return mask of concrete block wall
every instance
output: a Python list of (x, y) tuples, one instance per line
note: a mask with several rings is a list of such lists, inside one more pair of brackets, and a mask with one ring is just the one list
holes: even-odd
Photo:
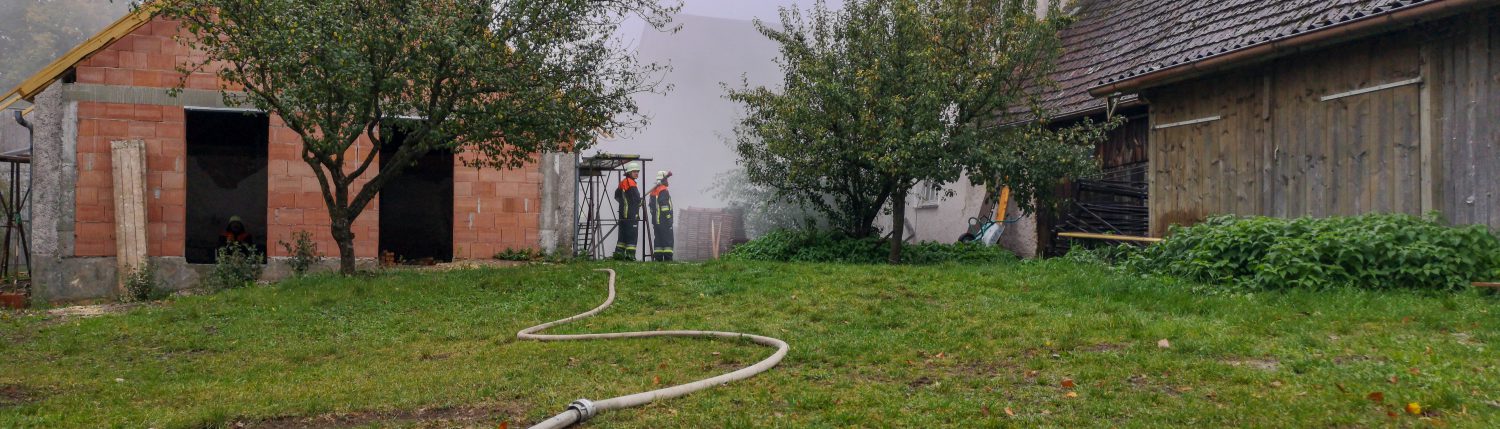
[[(331, 223), (318, 179), (312, 168), (301, 158), (302, 144), (299, 136), (278, 117), (273, 116), (270, 121), (268, 160), (267, 219), (267, 252), (271, 257), (290, 256), (277, 242), (294, 242), (293, 234), (298, 231), (309, 231), (317, 243), (319, 251), (325, 255), (337, 257), (339, 249), (331, 234)], [(357, 258), (377, 258), (379, 238), (379, 199), (377, 196), (357, 217), (352, 227), (355, 238), (355, 254)], [(346, 159), (345, 172), (352, 172), (359, 165), (351, 160), (363, 160), (375, 146), (367, 140), (362, 138), (345, 152)], [(373, 167), (351, 186), (351, 195), (357, 192), (374, 174)]]
[(90, 102), (78, 102), (77, 173), (75, 211), (75, 256), (110, 256), (115, 255), (113, 185), (111, 142), (123, 140), (145, 140), (147, 149), (147, 220), (148, 253), (153, 256), (183, 256), (184, 248), (186, 191), (185, 178), (186, 153), (184, 119), (184, 109), (180, 107)]
[(534, 162), (514, 170), (499, 170), (491, 168), (477, 168), (464, 165), (477, 157), (472, 153), (460, 153), (454, 157), (454, 259), (486, 259), (507, 248), (516, 249), (539, 249), (541, 241), (540, 221), (543, 205), (541, 199), (543, 180), (540, 164)]

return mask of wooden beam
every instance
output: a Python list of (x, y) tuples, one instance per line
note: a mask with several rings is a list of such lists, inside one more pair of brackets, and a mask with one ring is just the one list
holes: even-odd
[(1157, 125), (1153, 128), (1158, 130), (1163, 129), (1191, 125), (1215, 121), (1222, 119), (1220, 115), (1213, 116), (1196, 119)]
[(1419, 145), (1420, 167), (1419, 202), (1420, 212), (1424, 215), (1438, 209), (1436, 196), (1438, 189), (1436, 173), (1439, 161), (1436, 146), (1437, 142), (1434, 109), (1434, 82), (1441, 82), (1434, 70), (1431, 42), (1424, 42), (1420, 48), (1420, 78), (1424, 79), (1420, 87), (1419, 100)]
[(1320, 97), (1320, 101), (1325, 102), (1337, 99), (1358, 95), (1409, 85), (1423, 83), (1423, 77), (1415, 78), (1388, 83), (1372, 87), (1364, 88)]
[(8, 93), (7, 97), (13, 94), (29, 101), (67, 71), (88, 57), (134, 31), (150, 21), (160, 2), (151, 2), (129, 13), (53, 61), (35, 74), (29, 77)]
[(117, 268), (117, 286), (122, 297), (126, 293), (125, 284), (128, 274), (143, 267), (148, 259), (146, 192), (147, 182), (145, 141), (140, 140), (111, 141), (113, 176), (113, 196), (115, 212), (115, 233)]
[(1472, 286), (1481, 288), (1485, 288), (1500, 289), (1500, 282), (1473, 282)]
[(1110, 234), (1101, 234), (1078, 232), (1062, 232), (1057, 235), (1061, 237), (1079, 239), (1088, 239), (1114, 241), (1119, 241), (1145, 243), (1158, 243), (1164, 240), (1162, 238), (1130, 236)]

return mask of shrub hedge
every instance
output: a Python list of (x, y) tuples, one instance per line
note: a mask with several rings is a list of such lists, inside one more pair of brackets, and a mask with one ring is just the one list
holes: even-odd
[[(795, 230), (777, 230), (735, 248), (723, 257), (730, 260), (875, 264), (887, 262), (889, 251), (889, 241), (873, 237), (855, 238), (835, 232)], [(1012, 261), (1016, 258), (1011, 252), (999, 247), (989, 247), (973, 243), (944, 244), (928, 242), (907, 245), (903, 249), (903, 262), (910, 264), (935, 264), (948, 262), (975, 263)]]
[(1500, 275), (1500, 241), (1484, 226), (1450, 227), (1430, 218), (1391, 214), (1373, 214), (1349, 217), (1282, 219), (1262, 217), (1215, 217), (1193, 227), (1173, 228), (1166, 241), (1117, 260), (1127, 269), (1138, 272), (1164, 274), (1206, 283), (1232, 285), (1255, 289), (1320, 288), (1348, 286), (1377, 289), (1395, 288), (1452, 289), (1467, 288), (1470, 282)]

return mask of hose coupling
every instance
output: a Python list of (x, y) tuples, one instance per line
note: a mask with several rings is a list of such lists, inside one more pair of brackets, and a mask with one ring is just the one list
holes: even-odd
[(597, 410), (593, 402), (587, 399), (578, 399), (568, 405), (568, 410), (576, 410), (580, 416), (578, 420), (579, 423), (588, 420), (597, 414)]

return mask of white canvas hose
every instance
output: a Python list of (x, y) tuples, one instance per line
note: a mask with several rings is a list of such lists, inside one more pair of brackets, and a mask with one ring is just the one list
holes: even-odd
[(571, 403), (565, 411), (530, 428), (563, 428), (585, 421), (603, 411), (623, 409), (643, 405), (657, 400), (674, 398), (722, 384), (745, 379), (770, 369), (779, 363), (789, 350), (788, 343), (775, 338), (741, 333), (714, 331), (646, 331), (566, 335), (549, 335), (536, 333), (549, 328), (592, 316), (604, 310), (612, 304), (616, 296), (615, 280), (616, 274), (612, 269), (599, 269), (609, 273), (608, 295), (605, 301), (596, 308), (574, 316), (538, 325), (517, 332), (518, 340), (557, 341), (652, 337), (696, 337), (746, 339), (757, 344), (777, 348), (776, 352), (756, 364), (735, 371), (710, 378), (655, 390), (595, 401), (580, 399)]

